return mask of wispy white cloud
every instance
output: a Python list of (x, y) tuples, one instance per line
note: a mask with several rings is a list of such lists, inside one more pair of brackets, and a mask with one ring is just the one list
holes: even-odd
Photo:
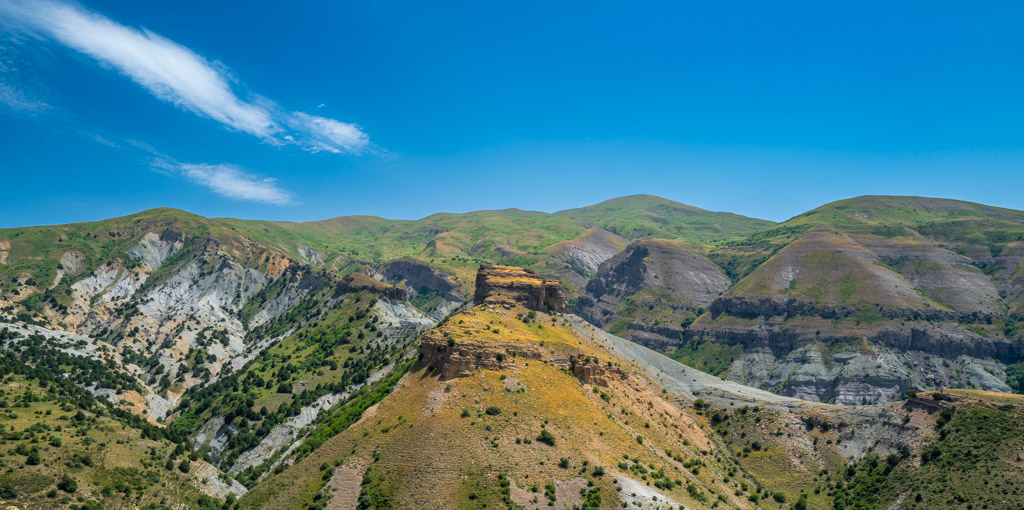
[(46, 112), (51, 109), (51, 106), (44, 102), (37, 100), (19, 88), (3, 81), (0, 81), (0, 103), (15, 111), (28, 114), (38, 114)]
[[(31, 79), (31, 72), (18, 62), (23, 52), (19, 50), (21, 41), (16, 38), (0, 38), (0, 104), (14, 111), (31, 116), (52, 113), (54, 108), (42, 98), (42, 88), (36, 83), (28, 83)], [(26, 74), (30, 75), (28, 80)]]
[(337, 153), (344, 152), (359, 153), (369, 145), (368, 136), (354, 125), (323, 117), (315, 116), (297, 112), (294, 116), (294, 125), (297, 131), (307, 134), (307, 138), (299, 142), (315, 151), (327, 151)]
[(248, 173), (236, 166), (227, 164), (212, 165), (208, 164), (181, 164), (180, 170), (184, 176), (193, 181), (209, 188), (216, 193), (231, 198), (261, 202), (279, 205), (285, 205), (292, 201), (293, 195), (278, 186), (275, 179), (269, 178), (262, 178)]
[(144, 28), (139, 29), (122, 25), (106, 17), (76, 5), (48, 0), (0, 0), (0, 16), (10, 28), (30, 32), (56, 41), (118, 71), (143, 87), (156, 97), (199, 115), (215, 120), (233, 129), (256, 136), (269, 143), (278, 145), (295, 144), (314, 152), (359, 153), (369, 148), (369, 138), (358, 126), (327, 118), (286, 111), (268, 99), (255, 95), (242, 99), (225, 67), (209, 60), (186, 47)]

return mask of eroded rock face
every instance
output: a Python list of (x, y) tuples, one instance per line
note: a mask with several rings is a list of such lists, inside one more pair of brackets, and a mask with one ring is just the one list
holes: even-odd
[(63, 254), (60, 260), (58, 270), (71, 275), (76, 275), (86, 268), (86, 259), (81, 253), (75, 250), (69, 250)]
[(636, 309), (628, 318), (629, 323), (623, 335), (642, 344), (655, 347), (666, 347), (679, 341), (683, 331), (680, 320), (687, 315), (695, 315), (700, 308), (705, 307), (729, 287), (730, 281), (718, 266), (702, 255), (685, 249), (677, 244), (661, 241), (644, 240), (632, 243), (622, 252), (602, 263), (596, 275), (586, 286), (585, 294), (577, 300), (574, 311), (596, 325), (607, 327), (624, 318), (627, 304)]
[(536, 345), (525, 345), (521, 343), (507, 343), (482, 340), (447, 342), (446, 338), (435, 329), (424, 335), (421, 340), (420, 353), (421, 362), (440, 371), (442, 378), (468, 377), (479, 369), (496, 370), (511, 370), (516, 364), (516, 357), (540, 361), (569, 370), (584, 383), (606, 386), (614, 379), (623, 377), (624, 373), (618, 368), (591, 361), (581, 356), (577, 358), (571, 355)]
[(566, 292), (559, 281), (550, 280), (517, 267), (494, 265), (482, 265), (477, 273), (474, 301), (479, 304), (485, 302), (519, 304), (528, 308), (541, 311), (564, 312), (568, 311), (568, 301)]
[(183, 242), (181, 233), (172, 229), (168, 229), (159, 234), (150, 231), (126, 253), (130, 256), (138, 259), (151, 270), (158, 268), (169, 258), (182, 248)]
[[(731, 380), (808, 400), (828, 401), (843, 404), (877, 403), (899, 399), (905, 390), (962, 387), (1009, 392), (1004, 380), (1004, 364), (1016, 359), (1024, 349), (1020, 342), (984, 336), (964, 329), (955, 323), (909, 314), (901, 317), (900, 310), (878, 307), (876, 320), (858, 322), (844, 307), (823, 307), (797, 300), (739, 300), (724, 298), (685, 333), (685, 345), (690, 348), (719, 344), (712, 349), (738, 349), (742, 354), (731, 361), (725, 375)], [(937, 315), (954, 313), (946, 311), (933, 311)]]
[(320, 265), (324, 262), (324, 258), (323, 254), (316, 250), (305, 246), (299, 243), (296, 248), (301, 257), (309, 263), (313, 265)]
[(624, 238), (601, 228), (592, 228), (586, 234), (577, 239), (566, 241), (557, 245), (553, 255), (555, 259), (565, 263), (575, 272), (582, 277), (588, 278), (597, 271), (602, 263), (620, 252), (628, 243)]
[(384, 281), (391, 282), (405, 280), (407, 289), (412, 293), (435, 292), (446, 300), (456, 302), (465, 301), (458, 289), (458, 284), (454, 282), (450, 276), (427, 265), (419, 262), (408, 260), (396, 260), (389, 263), (384, 272)]

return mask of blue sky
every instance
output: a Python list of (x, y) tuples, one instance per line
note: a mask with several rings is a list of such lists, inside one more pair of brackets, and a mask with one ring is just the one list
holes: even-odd
[(1019, 28), (1024, 6), (1017, 2), (703, 2), (300, 2), (98, 1), (82, 3), (0, 0), (0, 168), (5, 190), (0, 205), (0, 226), (72, 222), (116, 216), (156, 206), (178, 207), (204, 215), (303, 221), (357, 213), (413, 219), (437, 212), (514, 207), (550, 211), (590, 204), (625, 194), (649, 193), (705, 208), (781, 220), (830, 201), (862, 194), (900, 194), (951, 197), (1024, 210), (1024, 33)]

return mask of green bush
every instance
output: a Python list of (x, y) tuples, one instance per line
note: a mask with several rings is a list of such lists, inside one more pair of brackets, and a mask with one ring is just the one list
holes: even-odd
[(542, 428), (542, 430), (535, 440), (549, 445), (550, 446), (555, 446), (556, 443), (555, 438), (548, 430)]
[(57, 485), (58, 489), (68, 493), (72, 493), (76, 492), (78, 487), (76, 481), (67, 474), (64, 474), (61, 478)]

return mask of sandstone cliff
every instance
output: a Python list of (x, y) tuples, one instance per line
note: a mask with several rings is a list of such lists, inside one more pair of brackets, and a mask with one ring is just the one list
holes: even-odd
[(564, 312), (568, 311), (568, 303), (567, 294), (559, 281), (547, 279), (517, 267), (494, 265), (482, 265), (477, 273), (474, 300), (477, 304), (488, 302), (494, 303), (519, 304), (533, 310), (543, 311)]

